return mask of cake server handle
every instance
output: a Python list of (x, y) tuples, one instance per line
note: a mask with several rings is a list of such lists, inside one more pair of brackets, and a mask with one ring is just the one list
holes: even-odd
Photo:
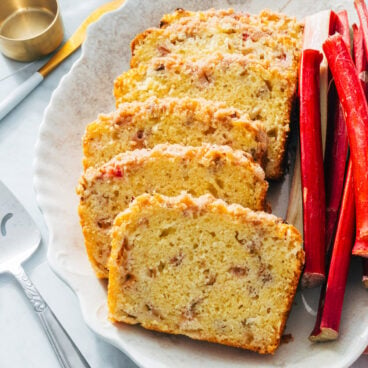
[(35, 72), (34, 74), (21, 84), (7, 97), (0, 103), (0, 120), (3, 118), (15, 107), (34, 89), (42, 82), (44, 78), (39, 72)]
[(62, 368), (90, 368), (90, 366), (69, 336), (45, 301), (44, 300), (24, 270), (22, 266), (16, 264), (10, 271), (15, 277), (23, 289), (28, 299), (39, 318), (46, 334)]

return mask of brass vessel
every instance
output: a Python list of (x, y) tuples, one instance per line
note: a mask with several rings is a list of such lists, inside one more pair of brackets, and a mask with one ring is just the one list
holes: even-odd
[(56, 0), (0, 0), (0, 48), (2, 53), (8, 57), (20, 61), (32, 61), (48, 54), (55, 50), (61, 43), (63, 39), (63, 27), (60, 14), (59, 6)]

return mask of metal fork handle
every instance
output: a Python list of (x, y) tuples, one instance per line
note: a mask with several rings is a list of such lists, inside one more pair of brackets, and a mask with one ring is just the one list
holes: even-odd
[(62, 368), (90, 368), (90, 366), (51, 310), (38, 291), (26, 273), (21, 265), (17, 265), (10, 270), (23, 289), (28, 299), (39, 318), (46, 334)]

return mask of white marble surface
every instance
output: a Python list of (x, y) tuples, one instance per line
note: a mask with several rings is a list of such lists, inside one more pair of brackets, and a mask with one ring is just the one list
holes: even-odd
[[(83, 322), (76, 297), (66, 285), (57, 278), (46, 264), (47, 232), (42, 216), (37, 206), (32, 184), (32, 165), (34, 154), (34, 148), (43, 112), (49, 101), (52, 92), (58, 84), (61, 78), (70, 68), (79, 55), (78, 50), (45, 80), (30, 96), (0, 123), (0, 178), (15, 194), (22, 202), (41, 229), (43, 240), (36, 254), (25, 266), (33, 278), (36, 285), (89, 362), (92, 367), (136, 367), (120, 351), (102, 341), (91, 332)], [(58, 367), (57, 361), (49, 344), (40, 327), (37, 319), (12, 277), (0, 275), (0, 367), (39, 367)], [(0, 56), (0, 100), (46, 61), (41, 61), (30, 64), (17, 63)], [(59, 0), (67, 38), (88, 14), (106, 0), (73, 1), (69, 0)], [(368, 357), (361, 357), (352, 367), (361, 368), (368, 366)]]

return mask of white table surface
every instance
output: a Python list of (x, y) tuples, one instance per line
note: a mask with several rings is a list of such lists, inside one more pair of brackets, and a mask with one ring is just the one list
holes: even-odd
[[(46, 263), (47, 238), (47, 230), (41, 213), (37, 206), (32, 181), (34, 150), (43, 113), (50, 99), (51, 93), (57, 86), (62, 76), (69, 71), (72, 65), (79, 56), (81, 51), (77, 51), (51, 74), (45, 81), (12, 112), (0, 122), (0, 178), (14, 193), (29, 212), (41, 230), (43, 240), (37, 252), (25, 265), (34, 282), (63, 325), (80, 349), (92, 367), (117, 368), (117, 367), (130, 368), (137, 367), (123, 353), (106, 343), (90, 331), (83, 321), (77, 299), (73, 293), (52, 271)], [(9, 275), (0, 275), (0, 368), (26, 368), (30, 367), (45, 368), (58, 367), (58, 363), (33, 311), (14, 280)], [(27, 64), (12, 61), (0, 55), (0, 100), (41, 66), (45, 60)], [(107, 0), (59, 0), (65, 31), (65, 39), (69, 37), (77, 27), (90, 12)], [(368, 367), (368, 356), (363, 356), (351, 367), (356, 368)]]

